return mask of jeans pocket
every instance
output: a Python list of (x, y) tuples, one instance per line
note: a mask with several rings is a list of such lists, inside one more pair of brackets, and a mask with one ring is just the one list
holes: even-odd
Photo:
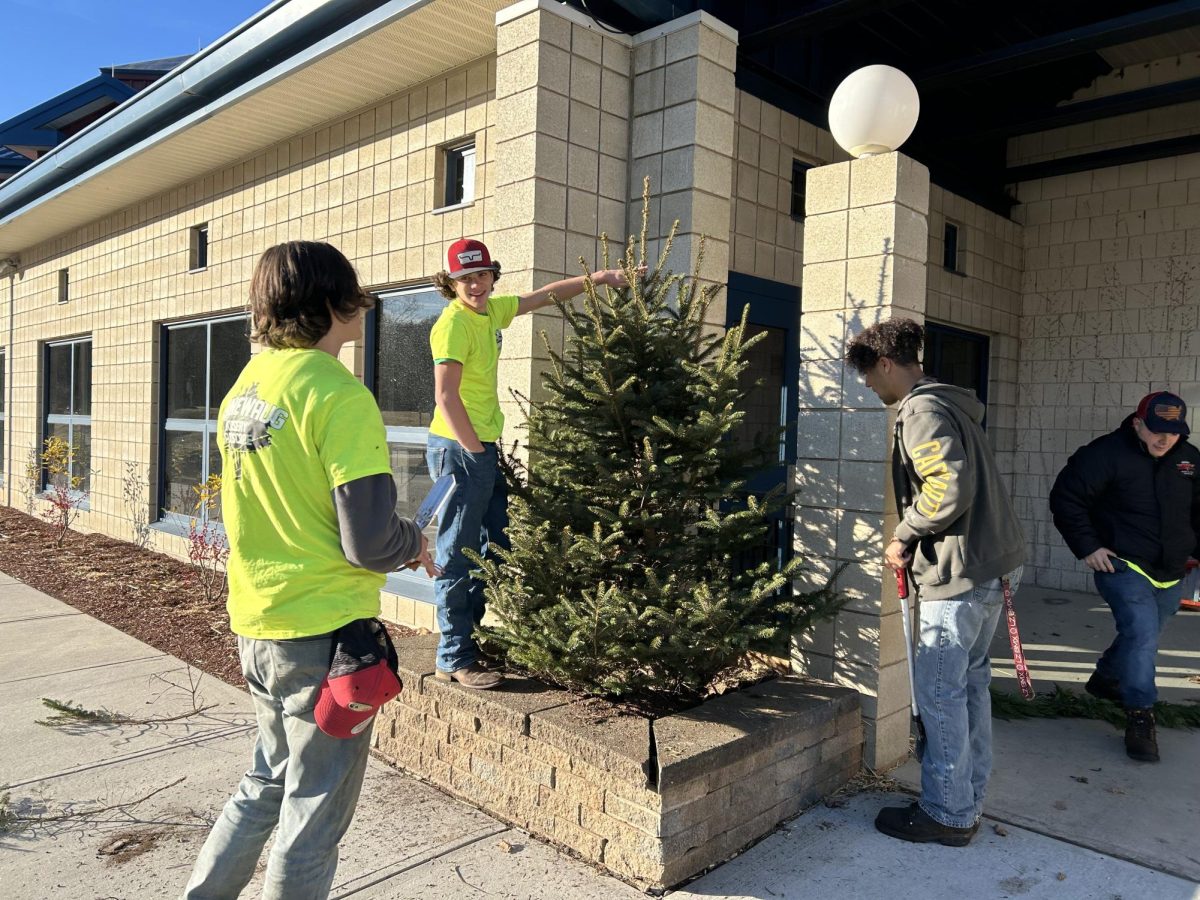
[(491, 455), (491, 451), (487, 444), (484, 444), (484, 449), (478, 453), (473, 453), (465, 448), (460, 446), (460, 450), (462, 465), (469, 470), (474, 468), (476, 469), (485, 466), (489, 463)]

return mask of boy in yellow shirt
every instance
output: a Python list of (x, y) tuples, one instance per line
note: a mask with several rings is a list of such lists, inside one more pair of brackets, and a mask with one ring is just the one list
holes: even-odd
[(432, 562), (416, 522), (395, 515), (396, 495), (381, 413), (371, 393), (336, 358), (343, 344), (362, 337), (362, 312), (375, 301), (361, 289), (349, 260), (329, 244), (297, 241), (268, 248), (258, 263), (250, 284), (251, 338), (266, 348), (250, 359), (221, 405), (217, 424), (223, 471), (223, 521), (230, 547), (228, 608), (242, 668), (255, 708), (258, 730), (253, 763), (219, 817), (200, 852), (184, 896), (189, 899), (237, 897), (252, 877), (266, 840), (278, 829), (265, 874), (263, 898), (326, 898), (336, 870), (338, 845), (353, 816), (366, 767), (373, 719), (365, 720), (350, 737), (334, 737), (322, 730), (316, 704), (332, 660), (336, 632), (344, 626), (377, 628), (379, 593), (385, 573), (415, 559), (432, 574)]
[[(497, 371), (503, 331), (516, 317), (550, 305), (553, 297), (568, 301), (584, 291), (583, 276), (561, 280), (524, 295), (493, 296), (501, 268), (481, 241), (462, 238), (448, 247), (448, 269), (436, 275), (435, 284), (450, 302), (432, 329), (430, 342), (434, 365), (436, 407), (427, 443), (427, 464), (432, 478), (453, 472), (457, 486), (440, 518), (436, 546), (436, 561), (441, 570), (434, 582), (440, 637), (436, 678), (476, 689), (491, 689), (503, 682), (500, 674), (480, 667), (473, 632), (485, 613), (484, 583), (470, 577), (471, 563), (461, 551), (468, 546), (484, 555), (490, 542), (507, 547), (507, 486), (499, 465), (499, 442), (505, 421), (498, 400)], [(592, 274), (593, 283), (620, 288), (628, 285), (623, 270), (611, 269)]]

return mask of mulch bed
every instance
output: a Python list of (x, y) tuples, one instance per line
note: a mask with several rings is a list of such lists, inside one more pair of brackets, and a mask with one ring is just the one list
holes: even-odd
[(0, 569), (30, 586), (233, 685), (244, 685), (237, 659), (236, 640), (229, 627), (224, 595), (206, 604), (189, 563), (103, 535), (68, 532), (61, 547), (55, 547), (50, 524), (11, 508), (0, 506)]
[[(224, 594), (206, 603), (190, 563), (104, 535), (68, 532), (61, 547), (55, 547), (50, 524), (9, 507), (0, 506), (0, 570), (40, 591), (234, 686), (245, 686), (239, 667), (235, 635), (230, 632)], [(414, 634), (412, 630), (388, 624), (394, 638)]]

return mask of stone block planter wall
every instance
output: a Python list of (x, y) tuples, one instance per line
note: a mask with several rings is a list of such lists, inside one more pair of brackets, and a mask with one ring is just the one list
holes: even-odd
[(528, 679), (510, 677), (503, 689), (477, 693), (433, 679), (436, 636), (432, 635), (398, 641), (404, 692), (382, 710), (375, 728), (375, 750), (380, 756), (538, 836), (564, 846), (647, 889), (670, 886), (726, 858), (840, 786), (861, 768), (862, 730), (857, 692), (850, 689), (798, 678), (781, 678), (709, 701), (694, 709), (656, 719), (619, 714)]

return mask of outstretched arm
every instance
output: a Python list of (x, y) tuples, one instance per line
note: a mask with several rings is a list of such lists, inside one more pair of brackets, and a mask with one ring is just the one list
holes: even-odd
[[(585, 276), (577, 276), (548, 284), (538, 290), (519, 296), (517, 315), (525, 314), (546, 307), (552, 303), (552, 295), (563, 301), (570, 300), (584, 291)], [(599, 286), (605, 285), (618, 288), (627, 286), (628, 282), (622, 269), (607, 269), (592, 274), (592, 281)], [(640, 267), (638, 274), (645, 273), (645, 267)]]

